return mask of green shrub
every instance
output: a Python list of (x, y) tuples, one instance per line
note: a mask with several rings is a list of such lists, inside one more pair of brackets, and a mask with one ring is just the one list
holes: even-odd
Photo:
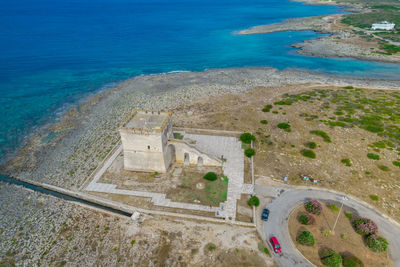
[(341, 162), (342, 163), (349, 167), (352, 166), (351, 161), (350, 163), (350, 159), (346, 158), (347, 159), (342, 159)]
[(348, 219), (352, 219), (353, 214), (350, 212), (349, 213), (345, 213), (345, 215)]
[(136, 241), (135, 240), (131, 240), (131, 245), (134, 245)]
[(330, 136), (329, 138), (328, 134), (323, 131), (319, 130), (313, 130), (311, 131), (310, 132), (310, 133), (318, 136), (322, 137), (324, 141), (330, 143), (331, 141)]
[(203, 178), (210, 181), (214, 181), (218, 179), (216, 178), (218, 178), (216, 173), (212, 172), (209, 172), (205, 174)]
[(311, 200), (305, 203), (305, 208), (307, 212), (317, 215), (321, 215), (320, 214), (322, 211), (322, 206), (318, 201), (314, 200)]
[(245, 153), (246, 156), (250, 158), (256, 154), (255, 150), (252, 148), (247, 148), (244, 153)]
[(270, 253), (267, 247), (264, 248), (264, 253), (268, 255), (270, 255)]
[(378, 165), (378, 168), (383, 171), (390, 171), (390, 168), (386, 167), (388, 166), (382, 165)]
[(246, 144), (250, 144), (251, 142), (256, 140), (255, 136), (254, 136), (250, 133), (246, 132), (244, 133), (240, 136), (240, 140), (244, 143)]
[(354, 89), (354, 87), (352, 86), (348, 86), (344, 87), (344, 89)]
[(314, 159), (315, 157), (316, 159), (316, 154), (311, 150), (307, 149), (303, 149), (300, 151), (303, 156)]
[(216, 249), (216, 245), (212, 243), (207, 243), (206, 246), (207, 250), (210, 251), (210, 252), (215, 250)]
[(313, 224), (315, 219), (314, 218), (312, 215), (306, 214), (301, 214), (298, 219), (298, 220), (301, 224), (308, 225)]
[(280, 129), (282, 129), (288, 132), (292, 131), (291, 130), (291, 127), (289, 123), (280, 123), (276, 126)]
[(262, 110), (264, 112), (268, 112), (272, 109), (272, 105), (268, 104), (270, 105), (266, 105)]
[(332, 211), (339, 211), (339, 209), (337, 205), (333, 204), (329, 206)]
[(384, 252), (386, 251), (388, 247), (388, 243), (386, 239), (382, 237), (377, 236), (374, 234), (370, 235), (366, 238), (366, 243), (367, 245), (372, 251), (377, 252)]
[(380, 156), (376, 154), (372, 153), (368, 153), (367, 156), (369, 159), (378, 160), (380, 159)]
[(342, 263), (344, 267), (364, 267), (364, 265), (362, 261), (358, 258), (354, 256), (350, 256), (348, 257), (344, 257), (343, 259), (343, 263)]
[(394, 166), (400, 167), (400, 161), (394, 161), (392, 162)]
[(265, 125), (269, 123), (268, 122), (267, 120), (261, 120), (260, 123)]
[(248, 205), (250, 206), (254, 206), (258, 207), (260, 203), (260, 201), (258, 197), (256, 196), (252, 196), (248, 201)]
[(183, 139), (184, 136), (180, 133), (173, 133), (175, 139)]
[(276, 105), (290, 105), (294, 102), (293, 101), (289, 99), (284, 99), (286, 100), (282, 100), (274, 103)]
[(380, 200), (378, 199), (380, 198), (376, 195), (371, 195), (369, 196), (371, 200), (376, 201)]
[(304, 232), (300, 233), (298, 237), (296, 238), (297, 242), (303, 245), (310, 246), (314, 246), (315, 244), (315, 240), (311, 232), (307, 231), (302, 231)]
[(332, 250), (328, 249), (324, 249), (320, 254), (321, 261), (325, 266), (332, 267), (340, 267), (342, 264), (342, 257), (338, 254), (336, 253)]
[(309, 148), (314, 149), (316, 148), (316, 143), (314, 142), (308, 142), (304, 143), (305, 146)]

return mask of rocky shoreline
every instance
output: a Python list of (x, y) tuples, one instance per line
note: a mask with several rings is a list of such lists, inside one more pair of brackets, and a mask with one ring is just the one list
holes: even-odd
[[(400, 63), (400, 55), (396, 54), (392, 55), (387, 55), (384, 53), (379, 53), (380, 47), (376, 40), (367, 40), (354, 33), (357, 29), (341, 23), (342, 15), (331, 15), (310, 17), (289, 19), (281, 23), (277, 23), (266, 25), (261, 25), (242, 30), (234, 33), (239, 35), (260, 34), (265, 34), (286, 31), (304, 31), (308, 30), (328, 34), (329, 36), (320, 37), (315, 39), (307, 40), (301, 43), (293, 44), (292, 47), (299, 48), (298, 53), (301, 54), (322, 57), (338, 57), (353, 58), (362, 60), (388, 62), (389, 63)], [(329, 2), (314, 0), (299, 0), (293, 2), (304, 2), (308, 4), (344, 5), (344, 3)], [(364, 12), (368, 12), (368, 10), (358, 5), (346, 3), (345, 8), (350, 11), (359, 13)]]

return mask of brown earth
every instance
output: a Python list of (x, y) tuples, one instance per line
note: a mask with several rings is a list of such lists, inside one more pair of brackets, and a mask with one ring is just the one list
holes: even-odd
[[(332, 229), (334, 223), (339, 212), (331, 210), (328, 206), (323, 204), (323, 212), (318, 216), (314, 214), (315, 222), (313, 225), (304, 225), (298, 222), (298, 217), (302, 214), (306, 213), (304, 206), (300, 206), (292, 212), (289, 218), (289, 231), (293, 241), (299, 251), (309, 260), (317, 266), (324, 266), (320, 260), (319, 253), (320, 249), (329, 248), (343, 256), (347, 255), (352, 255), (357, 257), (363, 261), (365, 267), (386, 266), (392, 266), (392, 263), (389, 258), (387, 253), (376, 253), (369, 249), (364, 243), (362, 236), (356, 233), (353, 228), (349, 219), (345, 215), (345, 210), (342, 210), (335, 229), (335, 232), (326, 237), (323, 235), (323, 231)], [(310, 231), (315, 239), (315, 246), (307, 246), (301, 245), (296, 241), (296, 237), (303, 231)]]

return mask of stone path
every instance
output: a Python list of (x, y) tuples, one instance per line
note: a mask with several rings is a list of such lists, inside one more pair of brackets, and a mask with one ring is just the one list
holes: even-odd
[(229, 178), (227, 194), (227, 200), (216, 207), (188, 203), (174, 202), (166, 198), (166, 194), (132, 190), (117, 189), (115, 184), (110, 184), (98, 183), (98, 181), (116, 158), (122, 151), (122, 144), (104, 164), (102, 168), (98, 171), (91, 182), (85, 189), (87, 191), (127, 195), (151, 198), (153, 204), (159, 206), (184, 209), (201, 211), (214, 212), (217, 217), (225, 218), (227, 221), (232, 220), (234, 221), (236, 217), (236, 206), (237, 200), (241, 198), (241, 194), (253, 194), (254, 190), (254, 186), (250, 184), (244, 184), (244, 153), (241, 147), (241, 143), (237, 138), (233, 137), (217, 136), (203, 135), (185, 134), (185, 137), (196, 141), (196, 147), (200, 150), (218, 158), (222, 156), (226, 160), (223, 165), (223, 173)]

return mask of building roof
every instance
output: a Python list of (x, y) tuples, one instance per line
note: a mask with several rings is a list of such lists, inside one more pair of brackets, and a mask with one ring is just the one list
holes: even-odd
[(154, 111), (144, 110), (134, 110), (126, 119), (122, 124), (120, 128), (145, 131), (161, 131), (165, 126), (172, 114), (171, 112)]

